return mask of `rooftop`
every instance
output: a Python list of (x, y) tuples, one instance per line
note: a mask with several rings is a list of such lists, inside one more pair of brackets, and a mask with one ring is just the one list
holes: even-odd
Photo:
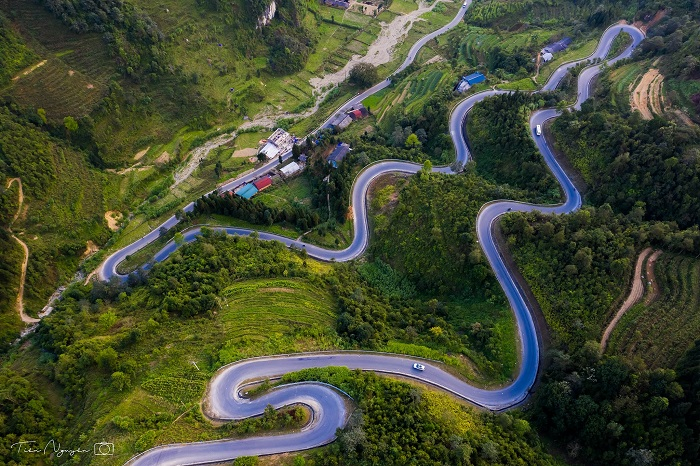
[(327, 160), (329, 164), (330, 162), (334, 166), (341, 162), (350, 150), (350, 146), (346, 143), (338, 143), (337, 147), (333, 151), (329, 156)]

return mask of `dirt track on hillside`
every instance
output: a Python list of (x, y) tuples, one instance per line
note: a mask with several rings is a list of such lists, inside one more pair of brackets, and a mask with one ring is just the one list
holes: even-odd
[(642, 114), (642, 118), (646, 120), (651, 120), (654, 114), (659, 115), (663, 113), (663, 98), (662, 93), (664, 76), (660, 74), (658, 69), (653, 68), (646, 72), (639, 83), (632, 92), (630, 98), (630, 102), (632, 111), (637, 110)]
[(18, 218), (22, 208), (24, 199), (21, 178), (13, 178), (8, 181), (7, 188), (9, 189), (13, 182), (17, 182), (19, 189), (18, 197), (19, 203), (17, 211), (8, 229), (12, 236), (21, 246), (24, 252), (24, 257), (21, 269), (21, 273), (18, 294), (16, 300), (16, 307), (22, 321), (29, 324), (39, 322), (39, 320), (26, 315), (24, 311), (23, 301), (23, 297), (28, 261), (29, 251), (27, 245), (12, 233), (11, 227)]
[(642, 281), (642, 272), (644, 261), (647, 257), (652, 252), (652, 248), (645, 248), (640, 254), (637, 260), (632, 281), (632, 286), (628, 296), (604, 332), (601, 341), (600, 346), (601, 354), (605, 351), (609, 338), (616, 325), (627, 310), (628, 310), (641, 299), (644, 293), (645, 287)]

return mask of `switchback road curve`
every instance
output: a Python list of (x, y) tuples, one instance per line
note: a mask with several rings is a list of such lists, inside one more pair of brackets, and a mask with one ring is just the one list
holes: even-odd
[[(345, 366), (351, 368), (399, 375), (431, 384), (482, 407), (496, 411), (510, 408), (522, 402), (527, 396), (536, 379), (539, 361), (539, 342), (531, 312), (495, 246), (492, 227), (497, 218), (510, 211), (554, 213), (571, 213), (581, 206), (581, 196), (554, 157), (544, 137), (535, 135), (535, 127), (558, 115), (557, 110), (536, 111), (530, 118), (532, 136), (550, 169), (561, 185), (566, 200), (561, 204), (546, 206), (510, 201), (495, 201), (482, 206), (476, 224), (479, 241), (513, 309), (518, 327), (521, 355), (520, 373), (510, 385), (494, 390), (479, 389), (444, 371), (437, 365), (421, 361), (427, 368), (422, 372), (414, 370), (411, 365), (418, 360), (410, 357), (369, 353), (313, 353), (250, 359), (234, 363), (219, 370), (210, 383), (205, 402), (205, 409), (210, 416), (223, 420), (240, 419), (261, 414), (268, 403), (278, 407), (302, 403), (312, 409), (313, 419), (302, 431), (286, 435), (156, 447), (130, 460), (129, 464), (148, 465), (200, 464), (226, 461), (241, 456), (271, 454), (312, 448), (334, 441), (336, 429), (344, 425), (346, 412), (341, 395), (331, 387), (316, 383), (303, 383), (279, 387), (255, 401), (241, 398), (239, 391), (246, 381), (275, 377), (290, 372), (312, 367)], [(346, 250), (333, 251), (268, 233), (258, 233), (261, 239), (280, 241), (286, 245), (305, 249), (310, 256), (323, 260), (347, 261), (359, 257), (366, 248), (369, 236), (367, 217), (366, 194), (371, 182), (379, 176), (391, 173), (417, 173), (423, 166), (414, 163), (389, 160), (370, 165), (356, 178), (352, 193), (352, 206), (355, 217), (355, 235), (353, 243)], [(587, 59), (562, 65), (553, 74), (542, 90), (554, 90), (569, 69), (584, 60), (605, 58), (613, 40), (620, 31), (630, 33), (632, 44), (609, 64), (629, 56), (645, 35), (637, 28), (626, 25), (615, 25), (605, 31), (595, 52)], [(509, 92), (491, 90), (470, 96), (455, 107), (450, 118), (450, 129), (456, 150), (456, 159), (461, 165), (471, 159), (464, 132), (464, 121), (471, 108), (486, 97)], [(579, 76), (576, 109), (588, 98), (591, 81), (600, 70), (600, 64), (586, 69)], [(147, 242), (132, 249), (133, 244), (111, 256), (99, 276), (105, 280), (117, 275), (116, 266), (126, 255), (144, 246)], [(154, 257), (155, 262), (163, 260), (177, 247), (171, 242)], [(231, 234), (250, 235), (252, 230), (232, 228), (214, 228)], [(197, 228), (185, 232), (185, 241), (193, 241), (201, 231)], [(453, 173), (450, 167), (437, 167), (434, 172)]]

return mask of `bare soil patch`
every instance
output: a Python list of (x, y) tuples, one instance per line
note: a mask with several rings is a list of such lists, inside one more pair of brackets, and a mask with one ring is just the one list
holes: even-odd
[(262, 288), (258, 289), (258, 292), (277, 292), (292, 293), (295, 291), (294, 290), (290, 288), (280, 287), (270, 287), (266, 288)]
[[(391, 185), (396, 186), (403, 180), (409, 177), (411, 175), (396, 173), (392, 174), (384, 175), (375, 180), (370, 186), (367, 196), (370, 202), (376, 197), (377, 193), (386, 187)], [(398, 203), (399, 193), (399, 189), (396, 189), (391, 195), (387, 203), (380, 208), (378, 213), (383, 214), (392, 211)]]
[(632, 92), (630, 97), (630, 101), (632, 111), (637, 110), (641, 113), (643, 119), (650, 120), (653, 118), (653, 114), (662, 114), (662, 88), (664, 77), (657, 68), (652, 68), (644, 75), (639, 83)]
[(99, 247), (93, 241), (89, 240), (86, 243), (86, 249), (82, 255), (81, 258), (85, 258), (93, 254), (98, 251), (99, 251)]
[(47, 60), (44, 60), (32, 66), (21, 72), (21, 73), (11, 79), (14, 81), (18, 80), (21, 76), (25, 76), (30, 74), (32, 72), (38, 68), (46, 64)]
[(141, 159), (150, 149), (150, 146), (145, 149), (141, 151), (140, 151), (134, 156), (134, 160), (137, 161)]
[(442, 62), (446, 61), (445, 58), (439, 55), (436, 55), (426, 61), (425, 61), (423, 65), (427, 65), (435, 63)]
[(169, 153), (165, 151), (153, 162), (157, 165), (161, 166), (166, 164), (170, 161), (171, 157)]
[(117, 211), (107, 211), (104, 216), (110, 230), (115, 231), (119, 229), (118, 223), (122, 220), (123, 216), (121, 212)]
[(649, 29), (655, 25), (665, 17), (667, 13), (666, 10), (663, 9), (656, 12), (652, 18), (647, 22), (641, 21), (637, 21), (632, 24), (638, 28), (646, 34)]
[(233, 152), (232, 157), (237, 158), (249, 157), (256, 156), (257, 154), (257, 149), (255, 148), (247, 148), (243, 149), (240, 149)]

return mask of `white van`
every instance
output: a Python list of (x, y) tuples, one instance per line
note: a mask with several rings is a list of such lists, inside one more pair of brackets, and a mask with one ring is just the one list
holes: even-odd
[(536, 128), (536, 134), (537, 136), (541, 136), (542, 132), (541, 125), (537, 125)]
[(465, 0), (463, 3), (462, 7), (467, 7), (467, 1)]

